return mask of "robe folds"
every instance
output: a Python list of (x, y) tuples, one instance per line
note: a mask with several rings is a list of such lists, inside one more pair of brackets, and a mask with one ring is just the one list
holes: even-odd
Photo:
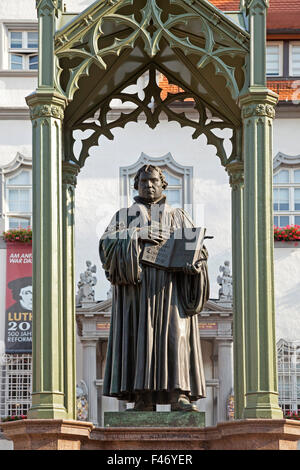
[[(112, 312), (103, 389), (103, 395), (134, 402), (137, 393), (144, 391), (154, 392), (156, 403), (169, 403), (169, 393), (180, 391), (189, 395), (192, 401), (206, 396), (205, 382), (197, 316), (209, 296), (209, 284), (206, 261), (202, 261), (200, 274), (187, 274), (183, 272), (173, 272), (142, 264), (140, 258), (144, 244), (138, 237), (139, 227), (150, 225), (155, 213), (155, 218), (162, 226), (171, 228), (190, 227), (194, 226), (188, 215), (181, 209), (175, 209), (168, 205), (164, 197), (155, 205), (146, 203), (136, 196), (136, 202), (130, 208), (122, 209), (116, 213), (106, 231), (100, 240), (99, 250), (101, 261), (107, 277), (113, 286)], [(204, 246), (200, 257), (207, 260), (207, 252)]]

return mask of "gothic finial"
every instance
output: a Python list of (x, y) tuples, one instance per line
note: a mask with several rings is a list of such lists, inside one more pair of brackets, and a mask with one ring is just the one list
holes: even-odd
[(63, 6), (62, 2), (64, 1), (62, 0), (36, 0), (36, 8), (38, 11), (43, 9), (46, 8), (50, 10), (62, 10)]
[(244, 8), (246, 8), (246, 11), (249, 12), (249, 10), (254, 8), (257, 6), (258, 6), (265, 9), (269, 7), (269, 4), (270, 0), (241, 0), (241, 5), (244, 4)]

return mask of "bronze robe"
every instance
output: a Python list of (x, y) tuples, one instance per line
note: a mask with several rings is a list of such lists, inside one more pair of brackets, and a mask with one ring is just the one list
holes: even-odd
[[(103, 390), (103, 395), (134, 402), (136, 393), (143, 391), (154, 391), (156, 403), (169, 403), (169, 392), (180, 390), (189, 395), (192, 401), (205, 397), (205, 381), (200, 343), (197, 315), (209, 297), (209, 284), (206, 260), (202, 264), (201, 274), (188, 275), (183, 272), (172, 272), (141, 264), (139, 258), (144, 244), (137, 237), (137, 227), (151, 224), (151, 204), (143, 203), (138, 196), (135, 204), (129, 208), (119, 210), (99, 242), (100, 257), (107, 276), (113, 286), (112, 312)], [(167, 204), (164, 198), (155, 206), (159, 207), (159, 221), (166, 226), (176, 228), (193, 226), (191, 219), (182, 209), (174, 209)], [(207, 258), (207, 252), (204, 246), (201, 258)]]

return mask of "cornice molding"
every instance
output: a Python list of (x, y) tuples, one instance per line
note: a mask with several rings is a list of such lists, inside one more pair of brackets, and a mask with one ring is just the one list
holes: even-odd
[(0, 120), (28, 120), (30, 119), (30, 115), (29, 108), (27, 107), (0, 107)]
[(281, 165), (290, 166), (299, 165), (300, 163), (300, 155), (289, 155), (285, 154), (282, 152), (278, 152), (274, 158), (273, 161), (273, 169), (275, 170), (281, 166)]
[(27, 167), (31, 168), (32, 166), (32, 159), (31, 157), (27, 157), (18, 152), (17, 153), (15, 157), (12, 161), (5, 165), (1, 167), (0, 168), (1, 173), (2, 173), (6, 176), (12, 175), (14, 173), (21, 167)]

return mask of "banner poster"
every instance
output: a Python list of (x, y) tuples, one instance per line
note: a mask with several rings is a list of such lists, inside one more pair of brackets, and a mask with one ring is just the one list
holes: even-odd
[(6, 272), (6, 316), (5, 339), (6, 353), (32, 353), (32, 244), (22, 243), (7, 243)]

